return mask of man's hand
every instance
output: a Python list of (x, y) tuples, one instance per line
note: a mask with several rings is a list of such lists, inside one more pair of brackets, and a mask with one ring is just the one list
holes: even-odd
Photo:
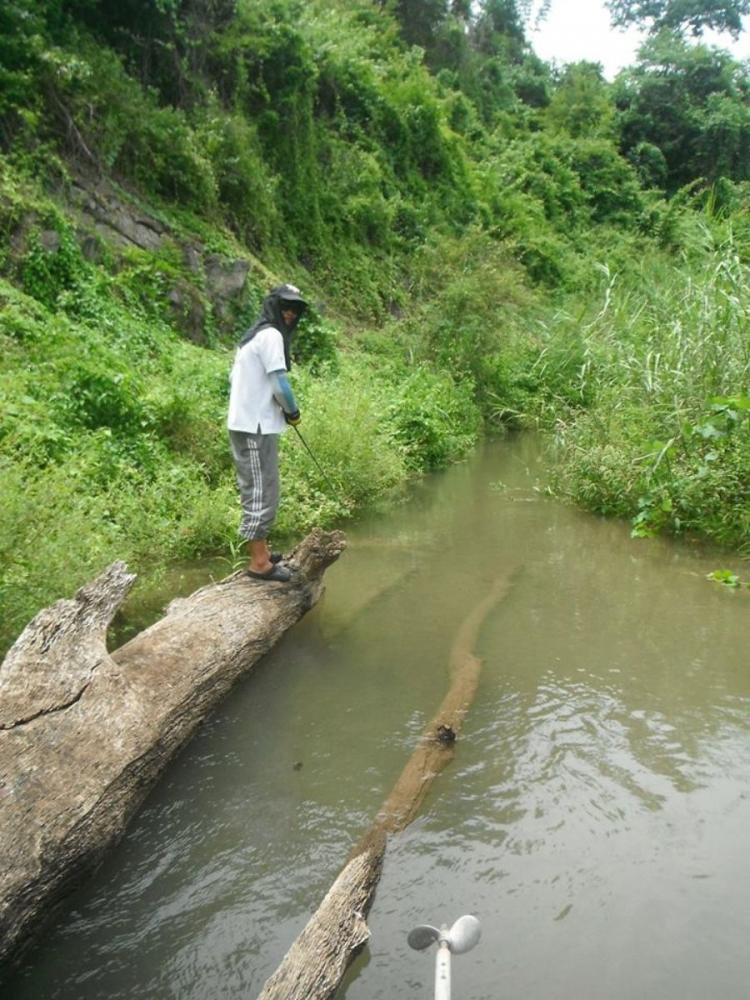
[(287, 424), (293, 426), (297, 426), (301, 421), (301, 415), (299, 410), (296, 410), (291, 413), (284, 411), (284, 417)]

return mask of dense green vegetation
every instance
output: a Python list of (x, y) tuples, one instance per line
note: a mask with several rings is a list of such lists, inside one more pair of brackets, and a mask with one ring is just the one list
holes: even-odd
[[(685, 38), (710, 26), (736, 31), (746, 3), (611, 3), (614, 17), (654, 28), (638, 62), (609, 84), (594, 63), (551, 68), (527, 45), (524, 19), (535, 5), (505, 0), (480, 3), (262, 0), (8, 0), (0, 9), (0, 646), (6, 645), (35, 610), (81, 583), (113, 558), (125, 558), (147, 579), (171, 560), (236, 548), (237, 502), (223, 426), (232, 344), (273, 279), (296, 280), (316, 303), (300, 329), (294, 378), (302, 403), (306, 436), (337, 487), (333, 491), (290, 436), (284, 440), (285, 498), (277, 530), (284, 537), (339, 520), (397, 488), (413, 474), (460, 459), (483, 431), (541, 425), (559, 445), (558, 491), (595, 510), (632, 518), (635, 533), (695, 531), (746, 552), (750, 545), (750, 266), (750, 71), (725, 52)], [(251, 264), (242, 294), (221, 298), (211, 261)]]

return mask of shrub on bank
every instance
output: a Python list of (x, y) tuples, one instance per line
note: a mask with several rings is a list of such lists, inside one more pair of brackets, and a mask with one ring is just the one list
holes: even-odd
[(456, 381), (445, 372), (434, 372), (421, 364), (410, 371), (403, 372), (395, 389), (395, 400), (391, 402), (388, 414), (395, 440), (401, 445), (408, 468), (419, 472), (443, 467), (463, 457), (475, 444), (480, 431), (481, 414), (474, 400), (474, 383), (469, 377)]

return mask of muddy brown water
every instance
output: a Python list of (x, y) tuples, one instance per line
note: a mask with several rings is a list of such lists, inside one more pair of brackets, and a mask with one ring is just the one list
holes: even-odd
[(707, 572), (727, 566), (743, 573), (740, 561), (685, 542), (630, 539), (627, 526), (563, 507), (544, 495), (545, 463), (532, 437), (488, 444), (471, 459), (418, 485), (404, 504), (347, 529), (351, 547), (329, 574), (327, 596), (231, 694), (165, 775), (121, 842), (1, 992), (14, 1000), (254, 998), (324, 894), (356, 839), (370, 823), (448, 687), (448, 656), (458, 628), (500, 573), (519, 567), (508, 595), (485, 619), (475, 652), (484, 660), (477, 692), (449, 767), (436, 779), (413, 825), (392, 840), (369, 921), (373, 938), (347, 974), (339, 999), (431, 998), (434, 954), (410, 951), (405, 936), (415, 924), (447, 922), (471, 912), (482, 921), (483, 937), (474, 952), (453, 959), (453, 1000), (585, 1000), (597, 996), (617, 1000), (745, 1000), (750, 994), (750, 676), (747, 649), (750, 591), (730, 592), (706, 581)]

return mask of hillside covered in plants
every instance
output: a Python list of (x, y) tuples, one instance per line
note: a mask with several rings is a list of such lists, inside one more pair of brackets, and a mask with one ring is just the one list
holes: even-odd
[(36, 610), (79, 585), (114, 558), (126, 559), (147, 582), (174, 560), (236, 550), (237, 502), (224, 425), (232, 347), (271, 284), (292, 279), (314, 304), (299, 330), (293, 378), (303, 409), (305, 435), (337, 487), (335, 491), (291, 440), (284, 443), (285, 496), (278, 533), (289, 537), (341, 519), (397, 490), (410, 476), (460, 459), (484, 433), (541, 426), (556, 446), (558, 495), (596, 511), (632, 519), (635, 533), (693, 532), (745, 553), (750, 547), (750, 67), (700, 39), (707, 26), (737, 35), (749, 3), (611, 0), (613, 22), (641, 24), (651, 32), (635, 64), (608, 83), (597, 64), (547, 65), (528, 42), (528, 21), (550, 5), (504, 0), (470, 3), (424, 0), (5, 0), (0, 10), (0, 643), (4, 650)]

